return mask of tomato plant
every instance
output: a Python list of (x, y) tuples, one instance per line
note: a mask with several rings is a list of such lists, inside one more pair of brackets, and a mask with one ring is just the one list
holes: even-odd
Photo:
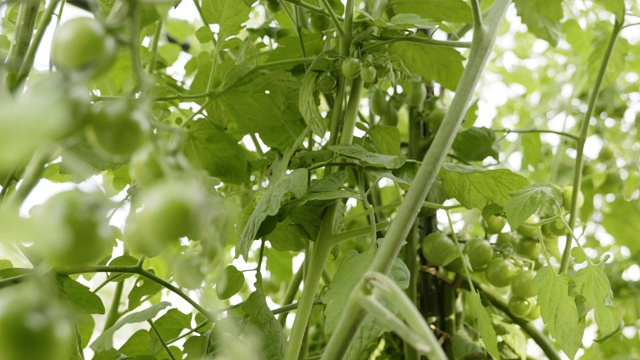
[[(25, 336), (0, 328), (0, 359), (177, 359), (232, 358), (276, 360), (363, 358), (417, 359), (482, 358), (616, 359), (639, 354), (637, 314), (638, 192), (640, 185), (638, 124), (640, 104), (636, 1), (591, 1), (354, 1), (209, 0), (197, 1), (69, 1), (3, 1), (0, 10), (0, 319), (19, 319), (8, 328), (27, 329)], [(72, 340), (51, 341), (51, 320), (71, 328)]]

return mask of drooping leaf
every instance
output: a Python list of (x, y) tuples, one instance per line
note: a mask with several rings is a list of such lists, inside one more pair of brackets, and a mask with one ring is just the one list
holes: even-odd
[(548, 199), (551, 199), (557, 202), (561, 201), (561, 196), (558, 191), (547, 185), (541, 184), (534, 184), (522, 188), (516, 191), (510, 192), (511, 199), (509, 199), (504, 207), (505, 212), (511, 228), (516, 229), (538, 210), (541, 205)]
[(128, 299), (128, 309), (132, 310), (138, 307), (145, 299), (154, 295), (161, 291), (163, 288), (161, 285), (144, 277), (139, 276), (134, 286), (129, 293), (127, 297)]
[(470, 209), (473, 208), (482, 209), (486, 206), (493, 203), (504, 207), (510, 198), (509, 192), (519, 190), (530, 183), (522, 176), (505, 169), (489, 170), (482, 168), (464, 165), (445, 163), (440, 173), (444, 190), (451, 196), (455, 198), (464, 206)]
[(451, 148), (456, 152), (457, 156), (466, 161), (481, 161), (490, 156), (497, 160), (499, 148), (496, 143), (496, 137), (494, 131), (485, 127), (472, 127), (468, 129), (460, 131), (457, 135)]
[(363, 161), (367, 165), (383, 167), (387, 169), (396, 169), (402, 166), (406, 160), (403, 156), (393, 156), (373, 153), (368, 151), (361, 146), (356, 144), (350, 145), (336, 145), (330, 146), (330, 149), (342, 155)]
[(540, 307), (543, 321), (547, 324), (550, 334), (556, 339), (562, 350), (566, 353), (569, 358), (573, 359), (576, 353), (582, 344), (582, 339), (585, 328), (585, 324), (584, 320), (580, 318), (574, 297), (569, 295), (569, 285), (570, 277), (565, 274), (559, 276), (551, 266), (546, 266), (538, 270), (532, 284), (534, 292), (538, 293), (538, 304)]
[(242, 304), (241, 309), (248, 317), (248, 321), (257, 330), (262, 334), (263, 358), (269, 360), (279, 360), (284, 358), (285, 345), (282, 327), (269, 308), (267, 304), (265, 296), (259, 285), (256, 291), (252, 293), (246, 301)]
[(106, 330), (91, 344), (91, 348), (96, 352), (103, 351), (107, 351), (113, 347), (113, 336), (116, 331), (126, 324), (129, 324), (143, 322), (155, 318), (161, 310), (171, 305), (169, 302), (164, 301), (138, 312), (131, 313), (121, 319), (112, 326)]
[(59, 280), (62, 290), (75, 313), (80, 314), (105, 314), (105, 309), (101, 299), (87, 287), (69, 278), (63, 278)]
[(379, 153), (386, 155), (397, 156), (400, 152), (400, 142), (401, 138), (399, 129), (395, 127), (380, 125), (375, 125), (367, 132)]
[(469, 315), (475, 322), (475, 328), (477, 329), (481, 336), (486, 349), (495, 359), (499, 359), (500, 357), (497, 344), (497, 335), (492, 325), (491, 318), (486, 308), (482, 304), (479, 295), (474, 292), (469, 292), (466, 297)]
[(517, 12), (525, 25), (527, 25), (528, 30), (539, 38), (548, 41), (552, 46), (556, 46), (560, 37), (561, 29), (561, 20), (563, 16), (562, 0), (514, 0)]
[(464, 59), (462, 55), (457, 51), (451, 48), (425, 45), (406, 42), (398, 42), (393, 44), (389, 48), (389, 52), (394, 55), (399, 57), (410, 71), (421, 76), (426, 80), (433, 80), (439, 83), (448, 89), (455, 91), (462, 74), (463, 68), (462, 63)]
[(249, 248), (255, 237), (262, 222), (269, 216), (273, 216), (277, 214), (282, 204), (283, 200), (286, 200), (287, 195), (295, 197), (301, 197), (305, 192), (307, 188), (307, 181), (308, 173), (306, 169), (296, 169), (290, 174), (283, 176), (276, 184), (271, 184), (263, 196), (259, 201), (243, 230), (238, 245), (237, 252), (237, 256), (241, 255), (246, 259), (248, 255)]
[(307, 71), (303, 80), (299, 93), (298, 107), (306, 123), (314, 133), (320, 136), (324, 136), (326, 129), (324, 118), (321, 115), (318, 107), (319, 103), (316, 92), (316, 80), (318, 76), (318, 73), (314, 71)]

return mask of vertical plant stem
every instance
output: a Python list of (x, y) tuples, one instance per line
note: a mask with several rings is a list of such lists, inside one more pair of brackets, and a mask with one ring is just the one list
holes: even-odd
[[(491, 11), (487, 17), (484, 26), (474, 23), (474, 37), (467, 65), (456, 90), (456, 94), (430, 149), (427, 153), (409, 190), (393, 221), (381, 246), (375, 256), (368, 270), (387, 274), (390, 270), (392, 261), (398, 254), (425, 197), (431, 187), (461, 124), (462, 118), (470, 101), (483, 69), (490, 55), (497, 33), (499, 26), (511, 0), (496, 0)], [(322, 359), (329, 360), (341, 359), (350, 344), (355, 333), (365, 314), (363, 310), (357, 303), (354, 297), (361, 289), (354, 289), (339, 323), (325, 350)]]
[(119, 316), (119, 312), (118, 311), (122, 294), (124, 283), (124, 281), (119, 281), (116, 283), (116, 287), (110, 308), (104, 325), (103, 330), (104, 331), (109, 328), (115, 324)]
[(594, 84), (590, 96), (587, 110), (583, 118), (577, 143), (576, 145), (577, 151), (574, 169), (572, 200), (570, 210), (569, 226), (571, 230), (568, 235), (562, 257), (561, 265), (559, 271), (560, 274), (565, 273), (570, 264), (570, 256), (573, 240), (570, 234), (574, 228), (576, 223), (578, 210), (576, 200), (581, 187), (584, 147), (588, 132), (589, 124), (594, 111), (596, 102), (617, 37), (624, 23), (624, 19), (616, 19), (610, 39), (608, 44)]
[[(302, 266), (296, 273), (294, 277), (288, 286), (282, 305), (287, 305), (292, 304), (296, 294), (297, 294), (300, 284), (301, 284), (304, 271)], [(286, 323), (286, 319), (288, 315), (288, 312), (285, 312), (280, 315), (278, 319), (281, 325), (284, 327)]]
[(21, 2), (19, 6), (16, 28), (13, 41), (9, 50), (6, 62), (9, 68), (8, 75), (8, 87), (12, 92), (16, 90), (18, 84), (17, 75), (23, 63), (31, 41), (40, 3), (39, 1), (29, 0)]

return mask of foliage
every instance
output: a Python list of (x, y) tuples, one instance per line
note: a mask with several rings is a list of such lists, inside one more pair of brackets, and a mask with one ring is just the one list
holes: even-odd
[(516, 359), (528, 357), (610, 359), (638, 356), (640, 190), (639, 103), (640, 45), (635, 31), (640, 9), (634, 1), (450, 0), (242, 0), (144, 1), (140, 0), (0, 1), (0, 189), (0, 359), (248, 359), (349, 358)]

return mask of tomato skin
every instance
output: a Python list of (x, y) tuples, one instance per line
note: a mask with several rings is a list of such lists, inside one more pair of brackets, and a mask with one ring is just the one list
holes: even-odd
[(398, 116), (397, 112), (398, 112), (397, 108), (393, 105), (389, 103), (387, 107), (387, 111), (386, 114), (381, 117), (381, 121), (383, 125), (395, 127), (398, 123)]
[(509, 285), (515, 276), (517, 271), (515, 265), (510, 261), (506, 259), (494, 258), (487, 266), (485, 270), (485, 275), (489, 283), (497, 287), (505, 287)]
[(75, 18), (68, 21), (57, 28), (53, 36), (51, 47), (51, 59), (53, 64), (59, 69), (64, 72), (86, 72), (92, 75), (95, 75), (108, 69), (115, 59), (115, 55), (117, 47), (115, 39), (108, 34), (103, 26), (96, 20), (89, 18)]
[(323, 93), (332, 93), (335, 89), (337, 83), (337, 79), (329, 71), (325, 71), (318, 76), (316, 80), (316, 88)]
[(370, 65), (362, 67), (360, 75), (361, 75), (362, 80), (366, 83), (370, 83), (375, 81), (376, 77), (376, 70), (374, 66)]
[(425, 84), (421, 81), (411, 82), (412, 91), (409, 98), (409, 105), (416, 107), (422, 107), (427, 95), (427, 89)]
[(528, 300), (515, 295), (510, 297), (508, 304), (508, 308), (511, 313), (516, 316), (521, 318), (525, 317), (530, 313), (533, 308), (533, 304)]
[(131, 159), (130, 166), (130, 176), (143, 187), (148, 187), (160, 179), (162, 179), (164, 174), (155, 150), (152, 146), (147, 146), (134, 153)]
[(352, 57), (348, 57), (343, 60), (341, 67), (341, 71), (344, 76), (348, 79), (353, 79), (358, 76), (361, 70), (361, 63), (359, 59)]
[(490, 243), (483, 239), (477, 238), (471, 240), (465, 245), (464, 249), (464, 253), (469, 256), (469, 261), (474, 271), (480, 270), (485, 268), (493, 258), (493, 249)]
[(71, 358), (69, 353), (73, 345), (73, 328), (62, 307), (56, 303), (55, 299), (47, 298), (49, 294), (45, 294), (29, 284), (20, 284), (14, 288), (0, 293), (0, 351), (0, 360), (65, 360)]
[(533, 292), (531, 284), (536, 275), (535, 271), (529, 270), (522, 270), (516, 274), (511, 283), (511, 289), (513, 294), (522, 298), (529, 298), (537, 295)]
[(34, 248), (48, 263), (56, 268), (73, 267), (83, 266), (95, 263), (110, 253), (114, 234), (112, 228), (108, 224), (106, 216), (108, 208), (106, 199), (97, 193), (85, 193), (78, 189), (74, 189), (69, 191), (58, 193), (46, 201), (41, 207), (34, 209), (33, 214), (34, 218), (43, 223), (55, 227), (48, 237), (40, 239), (34, 244)]
[(316, 32), (322, 32), (327, 30), (330, 26), (331, 22), (328, 16), (316, 13), (314, 13), (310, 15), (309, 23), (312, 30)]
[(503, 218), (498, 216), (492, 215), (484, 219), (484, 222), (486, 226), (487, 233), (490, 234), (499, 234), (502, 230), (506, 224), (506, 220)]
[(267, 0), (267, 8), (270, 12), (275, 13), (279, 12), (281, 9), (281, 5), (279, 1), (277, 0)]
[[(562, 191), (562, 197), (563, 201), (562, 205), (563, 207), (566, 211), (570, 211), (571, 210), (571, 206), (573, 190), (573, 186), (566, 186)], [(578, 191), (577, 201), (577, 209), (581, 209), (584, 204), (585, 199), (583, 194), (582, 191)]]
[(445, 116), (446, 112), (443, 108), (437, 107), (428, 115), (427, 120), (428, 125), (431, 133), (434, 134), (437, 132), (441, 125)]
[(531, 238), (521, 238), (516, 244), (515, 249), (516, 253), (527, 258), (532, 259), (537, 259), (541, 252), (542, 248), (539, 241), (535, 239)]
[(499, 233), (496, 242), (496, 244), (500, 246), (501, 247), (514, 247), (517, 241), (517, 240), (512, 233), (508, 233), (504, 232), (505, 233)]
[(87, 132), (89, 139), (93, 141), (98, 147), (116, 158), (115, 160), (128, 160), (133, 153), (145, 142), (145, 135), (141, 123), (133, 115), (134, 110), (124, 103), (111, 103), (94, 110), (88, 125)]
[(375, 89), (370, 96), (370, 108), (373, 113), (379, 116), (386, 115), (387, 109), (387, 104), (386, 93), (379, 89)]
[[(534, 238), (538, 238), (538, 227), (532, 225), (522, 224), (515, 230), (520, 234), (525, 237)], [(527, 220), (527, 222), (538, 222), (539, 218), (535, 215), (531, 215)]]
[(453, 240), (444, 234), (440, 233), (431, 233), (422, 240), (421, 249), (423, 256), (428, 260), (430, 264), (437, 266), (444, 266), (450, 263), (454, 260), (459, 257), (459, 254), (456, 246)]
[(528, 314), (526, 316), (527, 319), (530, 320), (535, 320), (541, 317), (541, 311), (540, 306), (533, 304), (532, 303), (532, 308)]

